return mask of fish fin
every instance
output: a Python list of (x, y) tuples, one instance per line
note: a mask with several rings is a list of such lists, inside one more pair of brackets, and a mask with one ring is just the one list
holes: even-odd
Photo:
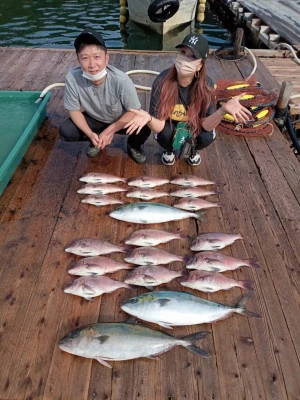
[(200, 340), (207, 337), (212, 332), (206, 331), (200, 331), (186, 336), (181, 338), (182, 339), (190, 342), (193, 343), (196, 341)]
[(260, 318), (262, 316), (255, 313), (248, 310), (246, 310), (245, 306), (246, 302), (250, 296), (248, 295), (244, 295), (238, 302), (234, 307), (234, 311), (240, 314), (251, 317)]
[(171, 301), (170, 299), (159, 299), (155, 301), (155, 305), (159, 307), (163, 307)]
[(100, 344), (106, 343), (105, 342), (111, 337), (108, 335), (101, 335), (95, 339), (100, 342)]
[(144, 279), (145, 283), (156, 284), (156, 286), (158, 282), (157, 281), (153, 276), (149, 275), (144, 275)]
[(261, 269), (262, 267), (258, 264), (257, 263), (255, 259), (251, 258), (252, 259), (246, 260), (250, 263), (249, 264), (248, 266), (253, 268), (256, 269)]
[(210, 353), (209, 353), (197, 346), (193, 344), (187, 346), (183, 346), (188, 350), (194, 354), (198, 355), (205, 358), (209, 358), (211, 357)]
[(149, 285), (145, 286), (146, 288), (147, 289), (151, 291), (155, 290), (154, 289), (153, 286), (147, 286)]
[(255, 291), (253, 287), (253, 281), (249, 280), (242, 280), (237, 282), (239, 283), (239, 284), (241, 288), (242, 288), (252, 293), (255, 293)]
[(174, 328), (170, 325), (164, 322), (160, 321), (159, 321), (155, 323), (157, 323), (157, 324), (167, 329), (172, 329)]
[(207, 212), (202, 212), (204, 211), (200, 212), (194, 213), (195, 217), (203, 222), (207, 223), (208, 222), (204, 217), (206, 213)]
[(103, 365), (111, 369), (112, 369), (112, 366), (109, 364), (104, 360), (100, 357), (95, 357), (94, 359), (96, 360)]
[(85, 296), (86, 294), (89, 298), (90, 296), (88, 295), (93, 295), (96, 294), (96, 293), (92, 287), (88, 285), (84, 284), (83, 283), (83, 287), (82, 289)]

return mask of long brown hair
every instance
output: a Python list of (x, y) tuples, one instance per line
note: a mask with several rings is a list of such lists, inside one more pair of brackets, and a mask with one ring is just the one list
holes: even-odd
[[(187, 121), (192, 133), (196, 135), (200, 132), (202, 124), (202, 120), (205, 116), (211, 101), (214, 101), (214, 89), (209, 86), (206, 81), (206, 63), (203, 61), (202, 67), (197, 76), (194, 77), (190, 94), (191, 101), (187, 111), (188, 121)], [(160, 99), (160, 103), (158, 111), (158, 118), (165, 120), (169, 119), (174, 107), (179, 101), (177, 72), (175, 66), (173, 66), (162, 80), (162, 85)]]

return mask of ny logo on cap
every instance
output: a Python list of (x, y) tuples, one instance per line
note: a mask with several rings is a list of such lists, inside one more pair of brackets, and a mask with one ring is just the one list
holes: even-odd
[(196, 36), (192, 36), (189, 41), (189, 43), (193, 44), (194, 45), (197, 43), (198, 39), (198, 37)]

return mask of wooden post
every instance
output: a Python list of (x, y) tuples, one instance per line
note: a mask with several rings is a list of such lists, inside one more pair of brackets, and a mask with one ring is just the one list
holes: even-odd
[(281, 86), (281, 87), (278, 99), (276, 106), (277, 109), (285, 109), (287, 106), (292, 92), (293, 86), (292, 82), (288, 81), (284, 81)]
[(241, 28), (237, 28), (236, 33), (235, 41), (234, 46), (234, 55), (237, 59), (240, 56), (241, 52), (241, 46), (244, 34), (244, 30)]
[(277, 103), (275, 109), (274, 121), (282, 132), (285, 126), (286, 112), (289, 100), (292, 92), (293, 86), (292, 82), (288, 81), (284, 81), (281, 86), (281, 87)]

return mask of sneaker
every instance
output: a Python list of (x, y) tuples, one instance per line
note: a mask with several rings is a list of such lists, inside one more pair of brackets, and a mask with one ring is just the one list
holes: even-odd
[(90, 145), (87, 151), (87, 155), (92, 158), (98, 156), (101, 150), (101, 149), (91, 144)]
[(197, 150), (194, 154), (189, 157), (187, 163), (188, 161), (188, 164), (192, 166), (196, 166), (200, 164), (201, 163), (201, 159), (200, 155), (198, 151)]
[(142, 150), (143, 149), (136, 149), (132, 148), (128, 143), (127, 146), (127, 150), (128, 154), (136, 163), (141, 164), (145, 162), (146, 161), (146, 157)]
[(173, 165), (175, 162), (175, 156), (174, 151), (170, 152), (168, 152), (165, 150), (162, 155), (162, 157), (161, 159), (163, 164), (168, 165)]

